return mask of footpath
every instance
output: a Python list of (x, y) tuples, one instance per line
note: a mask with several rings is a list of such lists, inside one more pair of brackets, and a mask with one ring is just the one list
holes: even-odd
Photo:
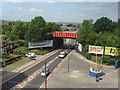
[(30, 62), (21, 66), (21, 67), (14, 69), (16, 70), (10, 71), (0, 71), (0, 83), (1, 83), (8, 78), (18, 73), (22, 70), (23, 70), (31, 65), (40, 61), (50, 55), (53, 54), (53, 53), (58, 51), (59, 50), (55, 50), (51, 52), (44, 55), (37, 55), (35, 58), (35, 60), (33, 60)]
[(72, 50), (71, 54), (67, 59), (65, 63), (63, 63), (63, 64), (59, 69), (56, 74), (52, 77), (51, 76), (51, 80), (48, 84), (47, 87), (50, 88), (112, 88), (113, 90), (117, 90), (114, 88), (118, 88), (118, 69), (114, 69), (114, 67), (112, 66), (107, 66), (103, 65), (103, 69), (102, 71), (106, 74), (100, 78), (102, 78), (103, 79), (98, 82), (96, 82), (96, 78), (94, 77), (90, 77), (89, 74), (89, 65), (93, 63), (96, 63), (88, 60), (83, 56), (76, 52), (74, 51), (76, 50)]
[(47, 56), (48, 56), (56, 51), (57, 50), (53, 51), (43, 55), (37, 55), (34, 59), (36, 60), (30, 60), (32, 61), (28, 63), (23, 65), (23, 66), (20, 67), (12, 71), (13, 72), (18, 72), (23, 69), (27, 67), (36, 62), (41, 60)]

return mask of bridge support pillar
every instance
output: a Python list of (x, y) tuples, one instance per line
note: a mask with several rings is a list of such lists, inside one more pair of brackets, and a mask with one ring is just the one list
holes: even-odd
[(53, 40), (53, 49), (56, 49), (64, 47), (63, 46), (63, 38), (58, 37), (54, 37)]

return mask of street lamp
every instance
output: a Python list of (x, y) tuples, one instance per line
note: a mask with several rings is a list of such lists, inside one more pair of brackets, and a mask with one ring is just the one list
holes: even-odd
[[(68, 57), (68, 74), (69, 72), (69, 64), (70, 54)], [(69, 42), (68, 50), (70, 50), (70, 39)]]
[(68, 74), (69, 72), (69, 55), (68, 57)]
[(46, 78), (47, 80), (46, 69), (46, 60), (45, 62), (45, 90), (47, 90), (47, 81)]

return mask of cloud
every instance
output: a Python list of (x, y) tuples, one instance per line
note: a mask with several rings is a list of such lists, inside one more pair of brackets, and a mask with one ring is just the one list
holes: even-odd
[(81, 17), (86, 15), (82, 14), (79, 14), (78, 16), (82, 16)]
[(30, 11), (36, 11), (36, 9), (35, 8), (31, 8)]
[(22, 10), (22, 7), (19, 7), (16, 9), (21, 10)]
[(57, 1), (53, 0), (4, 0), (1, 2), (47, 2), (51, 4), (57, 2), (119, 2), (119, 0), (55, 0)]
[(25, 0), (5, 0), (2, 2), (23, 2)]
[(61, 12), (57, 12), (58, 16), (59, 15), (63, 14)]
[(35, 8), (30, 8), (30, 11), (35, 12), (39, 12), (43, 13), (44, 11), (43, 10), (39, 10)]
[(56, 2), (54, 1), (48, 1), (49, 4), (54, 4)]

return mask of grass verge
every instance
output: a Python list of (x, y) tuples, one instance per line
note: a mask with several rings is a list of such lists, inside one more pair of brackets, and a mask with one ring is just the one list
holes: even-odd
[(27, 62), (31, 62), (31, 60), (30, 59), (25, 57), (26, 58), (23, 58), (11, 64), (7, 65), (4, 67), (0, 68), (1, 69), (6, 71), (10, 71), (14, 70), (19, 67), (23, 65), (29, 63)]

